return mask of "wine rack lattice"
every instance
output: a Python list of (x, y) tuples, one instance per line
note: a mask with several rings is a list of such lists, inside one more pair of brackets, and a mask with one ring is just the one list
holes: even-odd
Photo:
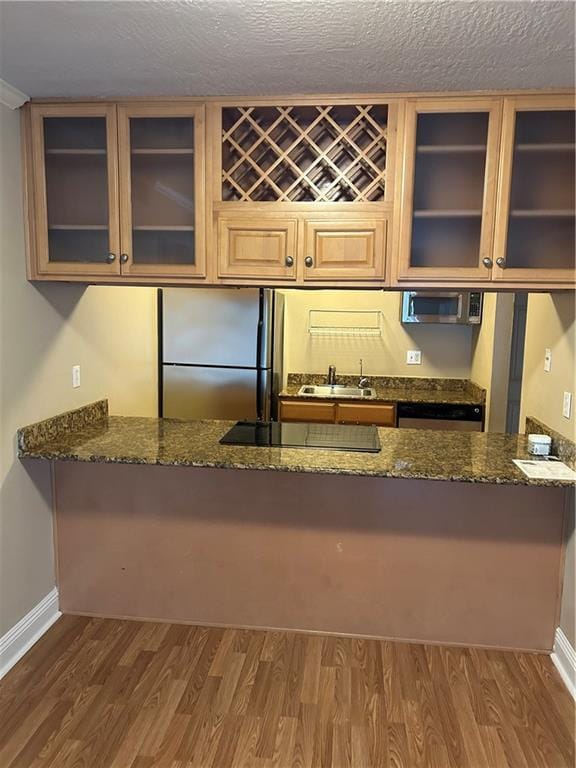
[(376, 202), (384, 199), (386, 177), (387, 105), (358, 106), (319, 106), (224, 107), (222, 111), (222, 200), (227, 201), (338, 202)]

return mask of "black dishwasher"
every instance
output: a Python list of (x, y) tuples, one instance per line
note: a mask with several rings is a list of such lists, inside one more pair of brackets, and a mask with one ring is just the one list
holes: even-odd
[(483, 431), (484, 407), (479, 405), (435, 403), (399, 403), (397, 407), (398, 427), (403, 428), (462, 431)]

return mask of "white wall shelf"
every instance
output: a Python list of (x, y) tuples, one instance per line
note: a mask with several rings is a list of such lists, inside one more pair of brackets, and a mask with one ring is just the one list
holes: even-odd
[(368, 337), (382, 337), (382, 312), (378, 310), (343, 310), (311, 309), (309, 312), (308, 331), (311, 336)]

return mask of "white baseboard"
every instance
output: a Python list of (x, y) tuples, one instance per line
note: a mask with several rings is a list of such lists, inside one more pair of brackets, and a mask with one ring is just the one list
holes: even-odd
[(61, 615), (59, 608), (59, 596), (56, 586), (50, 593), (43, 598), (40, 602), (0, 639), (0, 680), (40, 638)]
[(572, 647), (563, 631), (559, 628), (556, 629), (553, 651), (551, 658), (568, 690), (576, 701), (576, 650)]

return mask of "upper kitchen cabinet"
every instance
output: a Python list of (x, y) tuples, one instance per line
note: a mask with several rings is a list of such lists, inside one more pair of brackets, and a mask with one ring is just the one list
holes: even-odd
[(386, 104), (360, 105), (342, 103), (333, 105), (235, 106), (221, 106), (219, 133), (221, 137), (220, 160), (221, 168), (216, 170), (220, 183), (220, 200), (228, 202), (264, 203), (295, 202), (321, 203), (342, 202), (391, 202), (392, 188), (387, 182), (387, 164), (390, 118), (394, 112), (393, 125), (395, 129), (395, 107)]
[[(239, 216), (250, 217), (253, 237), (259, 221), (262, 225), (260, 241), (275, 247), (268, 256), (263, 248), (256, 249), (263, 258), (254, 262), (250, 271), (242, 273), (245, 278), (293, 279), (300, 283), (330, 280), (353, 281), (383, 281), (385, 277), (387, 224), (392, 210), (398, 103), (358, 104), (342, 98), (338, 103), (326, 104), (305, 103), (212, 105), (210, 134), (213, 138), (212, 173), (214, 224), (220, 278), (232, 276), (228, 263), (230, 254), (228, 221)], [(278, 261), (284, 253), (277, 240), (269, 237), (270, 219), (274, 217), (297, 223), (297, 241), (279, 270)]]
[(465, 282), (486, 281), (491, 279), (499, 136), (501, 117), (501, 101), (496, 99), (446, 99), (411, 101), (407, 104), (403, 152), (402, 187), (399, 200), (400, 211), (399, 222), (397, 279), (406, 282)]
[(353, 215), (350, 219), (345, 212), (339, 214), (324, 216), (320, 213), (314, 217), (307, 217), (304, 223), (304, 281), (326, 280), (337, 281), (341, 279), (378, 280), (383, 278), (385, 265), (386, 221), (383, 217)]
[(294, 218), (284, 217), (278, 215), (262, 213), (255, 217), (238, 212), (233, 216), (220, 216), (219, 221), (218, 240), (219, 244), (218, 259), (218, 275), (224, 278), (250, 278), (256, 275), (261, 278), (291, 280), (296, 277), (296, 257), (298, 221)]
[(565, 283), (575, 281), (575, 174), (575, 115), (573, 98), (517, 97), (504, 100), (498, 215), (496, 227), (494, 277), (497, 281), (532, 283)]
[(29, 276), (34, 279), (84, 279), (91, 282), (130, 278), (146, 281), (194, 280), (205, 276), (205, 139), (204, 106), (181, 103), (140, 104), (128, 105), (32, 105), (25, 121), (25, 152), (29, 213)]
[(546, 290), (575, 287), (575, 117), (573, 95), (519, 94), (403, 97), (294, 97), (282, 100), (213, 99), (203, 103), (186, 99), (165, 99), (112, 103), (32, 103), (23, 107), (23, 140), (27, 215), (28, 274), (31, 279), (161, 284), (286, 285), (316, 287), (493, 287)]
[(32, 106), (25, 136), (25, 164), (29, 181), (28, 186), (29, 214), (28, 218), (29, 272), (31, 277), (82, 275), (98, 276), (119, 274), (119, 222), (116, 106), (95, 104), (91, 105), (50, 105)]
[(205, 257), (204, 110), (203, 106), (180, 104), (128, 105), (118, 107), (119, 167), (119, 183), (121, 207), (121, 273), (128, 275), (166, 278), (173, 277), (203, 277), (205, 273)]

